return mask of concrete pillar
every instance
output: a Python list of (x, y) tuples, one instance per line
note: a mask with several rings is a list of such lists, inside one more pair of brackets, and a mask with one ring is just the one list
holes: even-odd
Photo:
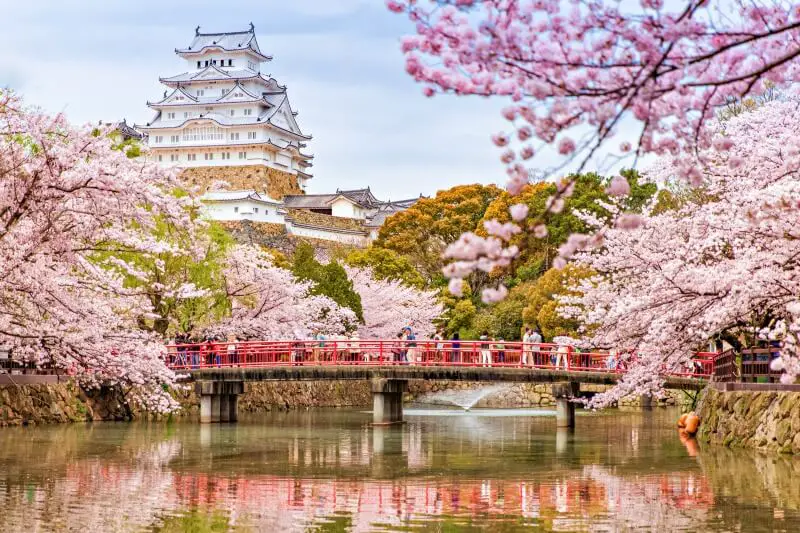
[(571, 400), (577, 397), (579, 393), (579, 383), (571, 382), (563, 383), (554, 384), (552, 388), (554, 396), (556, 400), (556, 422), (557, 428), (575, 428), (575, 403)]
[(644, 394), (640, 396), (640, 407), (644, 410), (651, 410), (654, 406), (654, 400), (652, 394)]
[(220, 422), (221, 395), (217, 394), (211, 395), (211, 423), (216, 423)]
[(227, 394), (222, 394), (219, 396), (220, 400), (220, 422), (226, 423), (230, 421), (230, 399), (231, 395)]
[(557, 427), (556, 434), (556, 454), (561, 455), (565, 454), (569, 449), (570, 444), (574, 433), (574, 428), (568, 427)]
[(201, 381), (195, 383), (195, 392), (200, 398), (200, 423), (233, 422), (238, 421), (238, 395), (244, 393), (244, 383), (240, 381)]
[(373, 400), (373, 423), (384, 425), (388, 424), (401, 423), (403, 419), (402, 405), (403, 401), (403, 394), (407, 387), (407, 380), (396, 380), (376, 378), (371, 381)]
[(204, 424), (211, 422), (211, 401), (212, 397), (209, 395), (200, 395), (200, 422)]
[(229, 419), (228, 417), (229, 422), (238, 422), (238, 395), (233, 394), (229, 396)]

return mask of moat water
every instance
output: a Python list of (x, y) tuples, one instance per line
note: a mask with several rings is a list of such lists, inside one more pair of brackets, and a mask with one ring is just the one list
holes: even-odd
[(800, 531), (800, 459), (704, 446), (680, 440), (674, 427), (678, 411), (580, 413), (575, 433), (557, 432), (550, 411), (477, 409), (468, 412), (434, 408), (407, 409), (405, 426), (371, 428), (371, 414), (359, 409), (294, 411), (245, 417), (236, 425), (107, 423), (0, 429), (0, 532), (78, 531), (82, 533), (128, 531), (198, 532), (247, 531), (517, 531), (709, 531), (713, 532)]

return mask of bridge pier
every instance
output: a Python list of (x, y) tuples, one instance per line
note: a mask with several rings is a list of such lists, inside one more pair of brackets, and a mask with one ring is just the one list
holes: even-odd
[(200, 398), (200, 423), (234, 422), (238, 420), (238, 396), (244, 392), (244, 381), (199, 381), (195, 383), (195, 392)]
[(654, 406), (654, 397), (650, 394), (642, 394), (640, 397), (640, 406), (642, 410), (651, 410)]
[(571, 401), (579, 395), (580, 388), (580, 384), (575, 382), (553, 384), (552, 389), (553, 395), (556, 400), (556, 424), (557, 428), (575, 428), (575, 403)]
[(388, 379), (380, 378), (372, 378), (371, 385), (373, 400), (373, 423), (377, 425), (385, 425), (403, 422), (403, 395), (407, 388), (407, 380)]

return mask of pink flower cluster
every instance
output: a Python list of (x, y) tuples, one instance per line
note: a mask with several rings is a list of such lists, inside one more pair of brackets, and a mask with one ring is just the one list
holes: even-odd
[[(575, 251), (575, 258), (598, 274), (580, 285), (581, 296), (564, 298), (564, 313), (593, 326), (587, 340), (592, 346), (636, 350), (641, 356), (633, 361), (622, 385), (597, 399), (598, 404), (611, 402), (630, 392), (636, 394), (656, 389), (661, 370), (677, 371), (687, 368), (692, 352), (706, 349), (711, 338), (723, 333), (752, 342), (752, 327), (759, 326), (762, 340), (782, 340), (781, 356), (772, 367), (784, 372), (784, 382), (793, 382), (800, 373), (800, 360), (797, 342), (800, 332), (800, 227), (797, 223), (800, 193), (800, 101), (791, 97), (771, 103), (715, 126), (725, 132), (725, 140), (697, 155), (705, 194), (672, 211), (650, 216), (620, 215), (614, 227), (605, 227), (603, 247), (592, 251)], [(660, 159), (649, 173), (651, 178), (660, 181), (674, 175), (685, 162), (680, 157)], [(773, 317), (762, 324), (741, 325), (761, 317)], [(731, 167), (731, 158), (745, 163)]]

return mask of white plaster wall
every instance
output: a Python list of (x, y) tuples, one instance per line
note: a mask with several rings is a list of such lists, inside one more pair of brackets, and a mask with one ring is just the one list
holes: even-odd
[(363, 219), (365, 218), (365, 214), (363, 210), (351, 202), (344, 199), (339, 199), (331, 204), (332, 212), (333, 216), (349, 218)]
[[(256, 222), (266, 222), (284, 225), (285, 221), (284, 216), (278, 213), (277, 205), (264, 204), (250, 200), (243, 200), (234, 202), (213, 202), (205, 203), (203, 210), (207, 217), (213, 220), (226, 221), (250, 220)], [(257, 214), (254, 209), (258, 210)]]
[(298, 227), (287, 221), (286, 224), (288, 234), (298, 236), (331, 241), (363, 247), (368, 246), (369, 240), (368, 236), (337, 233), (337, 232), (314, 228)]

